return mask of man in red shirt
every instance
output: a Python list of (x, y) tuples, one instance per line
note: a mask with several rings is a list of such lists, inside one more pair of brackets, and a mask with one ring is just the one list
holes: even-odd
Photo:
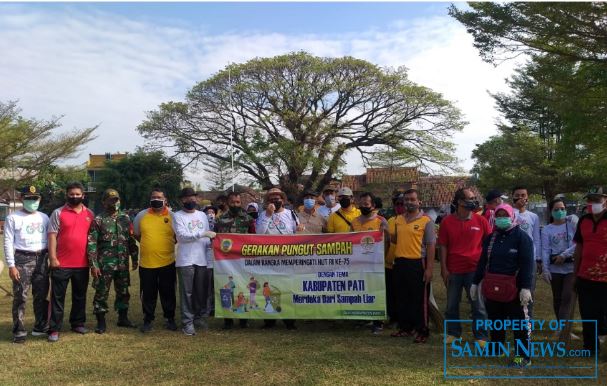
[(82, 204), (84, 188), (80, 182), (69, 183), (66, 189), (67, 204), (55, 210), (51, 216), (48, 231), (49, 265), (51, 274), (51, 302), (50, 325), (48, 340), (53, 343), (58, 340), (63, 321), (65, 296), (68, 284), (71, 279), (72, 305), (69, 319), (72, 331), (82, 334), (86, 334), (87, 330), (84, 326), (86, 319), (86, 294), (89, 281), (89, 272), (86, 252), (88, 231), (94, 218), (93, 212)]
[[(455, 194), (453, 205), (457, 210), (443, 219), (440, 225), (438, 242), (440, 246), (441, 266), (441, 275), (447, 290), (447, 308), (445, 314), (447, 320), (460, 320), (459, 311), (462, 289), (465, 290), (471, 307), (474, 320), (484, 320), (487, 316), (481, 301), (472, 301), (470, 297), (470, 288), (482, 250), (482, 240), (490, 234), (490, 228), (486, 219), (478, 214), (474, 213), (478, 206), (478, 202), (472, 190), (468, 188), (460, 188)], [(446, 340), (448, 344), (461, 336), (462, 329), (460, 322), (448, 322)], [(476, 330), (474, 322), (472, 331), (481, 345), (487, 340), (487, 332), (483, 330)]]
[[(601, 321), (607, 313), (607, 212), (606, 208), (607, 194), (601, 186), (590, 190), (585, 197), (587, 201), (588, 213), (579, 220), (574, 240), (577, 245), (574, 254), (575, 266), (574, 270), (577, 278), (577, 289), (581, 319)], [(594, 353), (595, 349), (599, 343), (596, 331), (596, 323), (590, 322), (583, 322), (583, 331), (584, 348)]]

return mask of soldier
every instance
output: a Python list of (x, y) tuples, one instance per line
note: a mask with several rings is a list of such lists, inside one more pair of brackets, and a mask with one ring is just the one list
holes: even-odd
[[(228, 210), (216, 219), (215, 230), (218, 233), (238, 233), (240, 234), (255, 233), (255, 220), (246, 212), (242, 209), (240, 193), (235, 192), (229, 192), (227, 199)], [(224, 329), (231, 329), (233, 325), (233, 319), (224, 318)], [(245, 329), (248, 325), (247, 319), (239, 319), (240, 327)]]
[(116, 296), (114, 307), (119, 314), (118, 326), (132, 328), (137, 327), (127, 318), (130, 295), (128, 289), (130, 284), (129, 265), (129, 255), (132, 261), (132, 270), (138, 269), (138, 250), (134, 236), (133, 228), (130, 218), (120, 210), (120, 197), (117, 191), (113, 189), (108, 189), (103, 193), (102, 200), (104, 212), (96, 217), (89, 231), (87, 251), (95, 293), (93, 301), (94, 305), (94, 313), (97, 318), (97, 325), (94, 332), (101, 334), (106, 331), (105, 315), (109, 310), (107, 302), (111, 283), (113, 279)]
[(6, 219), (4, 231), (4, 249), (6, 261), (9, 268), (9, 275), (13, 283), (13, 305), (12, 309), (13, 325), (13, 343), (24, 343), (27, 335), (24, 324), (24, 318), (26, 302), (30, 285), (32, 289), (35, 323), (32, 333), (33, 336), (39, 336), (46, 335), (48, 331), (48, 304), (46, 297), (49, 288), (48, 269), (47, 230), (49, 219), (47, 215), (38, 211), (41, 196), (33, 185), (22, 190), (21, 198), (23, 203), (23, 209), (9, 215)]

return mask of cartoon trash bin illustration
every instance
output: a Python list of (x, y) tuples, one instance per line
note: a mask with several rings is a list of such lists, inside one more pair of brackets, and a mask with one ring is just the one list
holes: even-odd
[(232, 306), (232, 290), (227, 288), (221, 288), (220, 291), (220, 296), (222, 308), (226, 310), (231, 310)]

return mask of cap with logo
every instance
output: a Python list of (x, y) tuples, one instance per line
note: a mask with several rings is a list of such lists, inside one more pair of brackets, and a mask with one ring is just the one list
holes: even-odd
[(105, 190), (102, 196), (102, 201), (105, 201), (109, 199), (120, 199), (120, 195), (119, 195), (118, 191), (112, 188), (110, 188)]
[(485, 201), (488, 203), (496, 199), (497, 198), (502, 198), (503, 200), (507, 200), (508, 198), (507, 196), (503, 194), (500, 190), (494, 189), (490, 191), (489, 191), (485, 197)]
[(353, 194), (352, 190), (348, 187), (343, 187), (338, 191), (337, 195), (338, 197), (341, 196), (353, 196)]
[(36, 199), (41, 197), (41, 194), (39, 189), (32, 185), (28, 185), (30, 186), (23, 187), (20, 191), (21, 194), (24, 199), (31, 198), (32, 198)]
[(596, 186), (594, 187), (593, 187), (588, 191), (584, 197), (584, 198), (588, 198), (594, 196), (598, 196), (607, 197), (607, 195), (605, 192), (605, 191), (602, 186)]

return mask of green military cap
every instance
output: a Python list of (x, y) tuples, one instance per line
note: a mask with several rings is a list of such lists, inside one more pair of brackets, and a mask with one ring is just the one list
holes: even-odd
[(115, 198), (120, 199), (120, 197), (118, 191), (114, 189), (110, 188), (105, 190), (102, 196), (102, 201), (104, 201), (108, 199)]

